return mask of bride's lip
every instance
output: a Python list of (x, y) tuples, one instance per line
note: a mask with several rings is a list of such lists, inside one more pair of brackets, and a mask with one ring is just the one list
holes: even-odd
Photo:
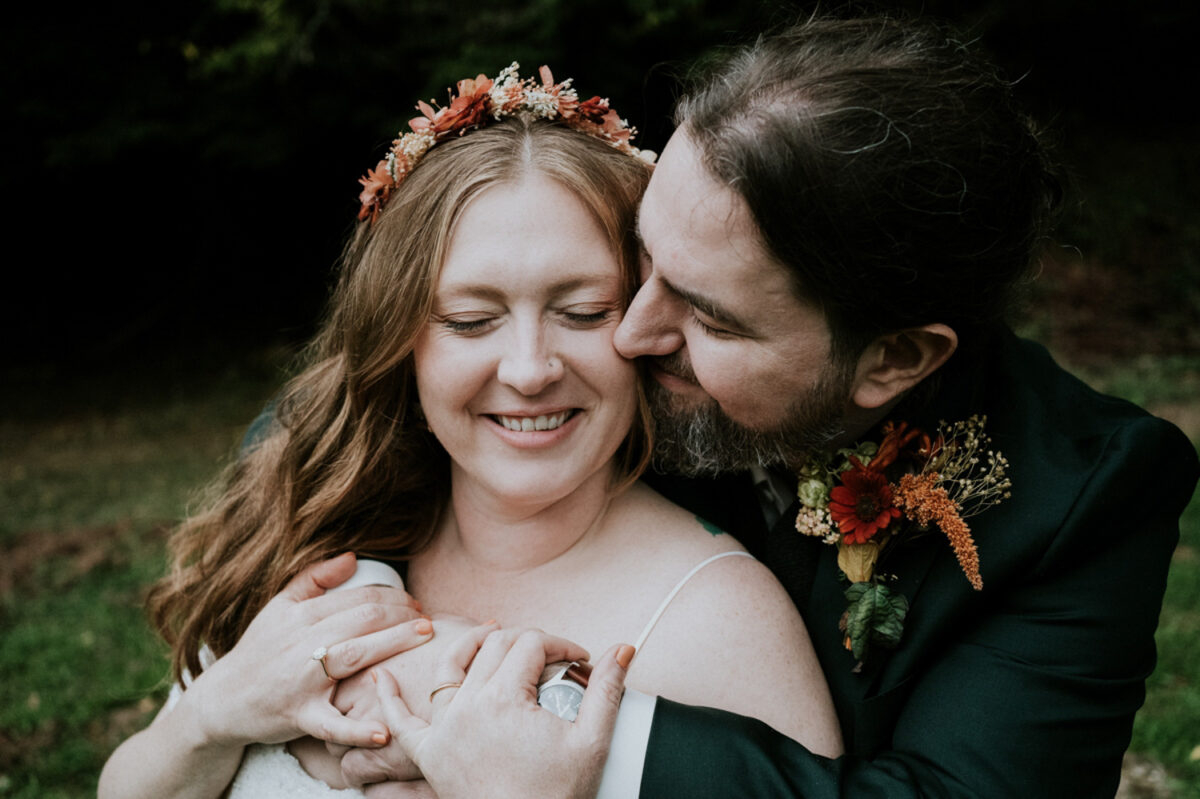
[(490, 428), (504, 441), (518, 448), (539, 448), (553, 445), (570, 434), (582, 414), (581, 409), (571, 408), (545, 413), (531, 414), (527, 411), (509, 414), (485, 414), (484, 418), (490, 422)]

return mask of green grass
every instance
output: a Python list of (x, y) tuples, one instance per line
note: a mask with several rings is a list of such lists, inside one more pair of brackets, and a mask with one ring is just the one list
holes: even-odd
[(116, 744), (148, 722), (165, 693), (166, 651), (148, 626), (143, 609), (144, 590), (165, 570), (165, 530), (181, 517), (197, 490), (216, 475), (222, 461), (235, 451), (246, 425), (278, 387), (281, 354), (267, 352), (212, 371), (196, 364), (166, 365), (148, 385), (132, 385), (127, 375), (55, 382), (51, 391), (31, 379), (8, 381), (3, 405), (17, 411), (0, 422), (0, 545), (5, 553), (0, 566), (0, 798), (93, 797), (100, 767)]
[(1146, 704), (1136, 718), (1131, 750), (1151, 755), (1165, 766), (1178, 783), (1179, 796), (1200, 797), (1200, 492), (1193, 496), (1181, 522), (1181, 541), (1172, 562), (1162, 616), (1156, 637), (1159, 653), (1158, 667), (1148, 682)]
[[(48, 391), (27, 385), (3, 400), (18, 411), (0, 424), (0, 621), (0, 799), (77, 799), (93, 796), (99, 769), (115, 745), (148, 722), (165, 693), (166, 653), (149, 628), (141, 608), (145, 589), (164, 569), (165, 531), (237, 446), (245, 427), (277, 388), (283, 354), (267, 353), (218, 369), (171, 367), (151, 385), (133, 386), (119, 376)], [(1159, 634), (1160, 666), (1149, 683), (1147, 703), (1136, 720), (1132, 750), (1165, 765), (1174, 781), (1172, 796), (1200, 797), (1200, 761), (1191, 757), (1200, 740), (1200, 496), (1196, 496), (1184, 516), (1181, 544), (1173, 563)], [(1186, 425), (1200, 408), (1196, 390), (1200, 367), (1196, 359), (1179, 356), (1090, 369), (1085, 376), (1103, 389), (1126, 396)]]

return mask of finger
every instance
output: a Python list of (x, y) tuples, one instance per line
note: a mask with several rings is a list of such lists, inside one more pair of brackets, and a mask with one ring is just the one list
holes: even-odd
[(500, 686), (505, 693), (513, 695), (524, 693), (532, 701), (536, 700), (537, 686), (547, 663), (561, 661), (587, 660), (587, 651), (575, 644), (537, 630), (526, 630), (519, 635), (496, 670), (492, 680), (493, 684)]
[[(455, 639), (442, 655), (434, 672), (435, 686), (455, 682), (462, 684), (466, 682), (469, 669), (473, 669), (480, 649), (487, 638), (499, 628), (493, 620), (485, 624), (475, 627)], [(434, 712), (448, 703), (450, 698), (441, 696), (444, 691), (432, 700)]]
[(346, 718), (325, 701), (313, 701), (303, 707), (297, 718), (298, 725), (304, 733), (324, 741), (330, 741), (348, 746), (373, 748), (387, 744), (391, 737), (388, 728), (377, 721)]
[(516, 641), (525, 630), (519, 628), (515, 629), (498, 629), (490, 632), (469, 664), (463, 686), (469, 692), (481, 690), (495, 674)]
[(342, 775), (349, 786), (360, 788), (365, 785), (393, 780), (405, 781), (419, 779), (422, 775), (408, 756), (394, 739), (385, 747), (374, 749), (351, 748), (341, 760)]
[(610, 741), (624, 691), (624, 683), (629, 664), (635, 653), (633, 646), (622, 644), (610, 648), (595, 665), (589, 678), (575, 723), (576, 728), (593, 740)]
[(354, 573), (356, 560), (353, 553), (344, 553), (336, 557), (310, 565), (297, 574), (284, 588), (279, 596), (295, 602), (299, 602), (321, 596), (330, 588), (340, 585)]
[(376, 682), (380, 707), (395, 742), (413, 762), (420, 766), (416, 756), (416, 750), (424, 736), (428, 732), (429, 726), (426, 722), (412, 714), (400, 695), (399, 687), (392, 675), (384, 669), (372, 670), (372, 675)]
[(385, 605), (409, 609), (412, 613), (411, 618), (423, 614), (419, 603), (410, 595), (402, 590), (386, 586), (371, 585), (330, 592), (309, 599), (303, 603), (302, 607), (313, 623), (361, 605)]
[(427, 781), (421, 779), (409, 781), (394, 781), (365, 786), (362, 791), (367, 799), (436, 799), (436, 795)]
[[(431, 640), (434, 635), (434, 626), (428, 619), (419, 618), (414, 621), (408, 621), (388, 626), (376, 632), (357, 636), (328, 647), (325, 662), (328, 673), (334, 679), (344, 679), (399, 653), (412, 649)], [(338, 623), (340, 619), (362, 617), (369, 608), (372, 612), (380, 606), (363, 606), (328, 619), (319, 629), (328, 629), (328, 634), (333, 635), (335, 630), (341, 635), (356, 635), (355, 624), (348, 621), (342, 624)], [(399, 611), (385, 608), (380, 611), (383, 618), (393, 618)]]

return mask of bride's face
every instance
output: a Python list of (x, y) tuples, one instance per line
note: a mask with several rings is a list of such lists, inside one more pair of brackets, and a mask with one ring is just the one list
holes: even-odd
[(588, 481), (610, 479), (610, 462), (633, 422), (636, 407), (635, 368), (612, 348), (613, 333), (624, 311), (619, 262), (599, 224), (571, 191), (546, 177), (533, 176), (518, 183), (495, 185), (474, 198), (462, 213), (454, 231), (436, 289), (433, 314), (414, 351), (418, 395), (429, 426), (452, 458), (456, 491), (466, 483), (509, 502), (535, 504), (558, 501)]

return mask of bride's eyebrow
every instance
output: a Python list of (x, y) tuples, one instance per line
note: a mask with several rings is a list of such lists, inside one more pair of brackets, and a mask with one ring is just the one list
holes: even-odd
[[(617, 274), (597, 274), (592, 275), (568, 277), (547, 287), (546, 296), (556, 298), (583, 289), (597, 288), (606, 290), (619, 288), (620, 280)], [(507, 292), (492, 283), (466, 283), (448, 286), (437, 292), (437, 300), (442, 301), (464, 299), (477, 299), (500, 302), (507, 298)]]

